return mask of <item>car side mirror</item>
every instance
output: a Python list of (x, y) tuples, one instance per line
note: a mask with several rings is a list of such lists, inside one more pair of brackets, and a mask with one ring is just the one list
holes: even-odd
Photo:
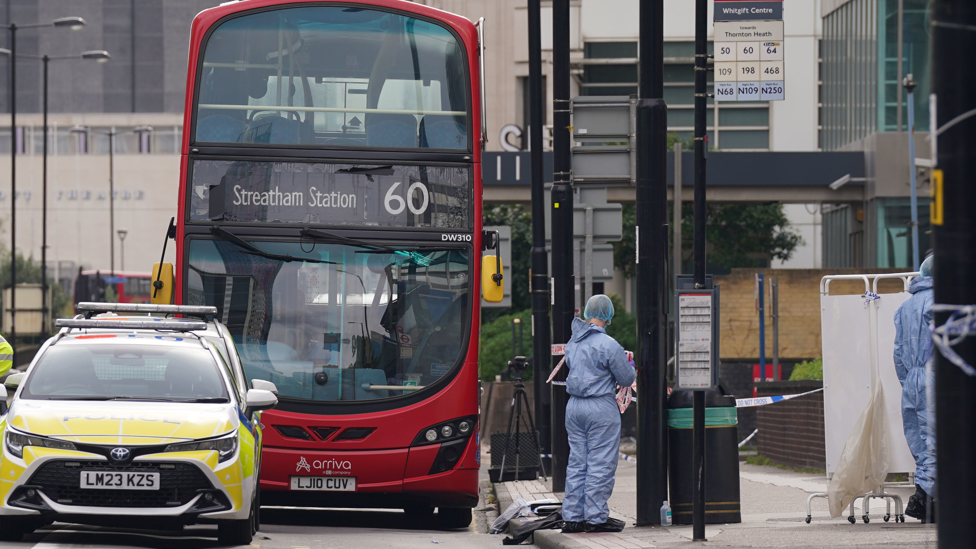
[(26, 374), (25, 372), (16, 372), (8, 375), (3, 384), (6, 390), (16, 390), (19, 386)]
[(8, 410), (7, 400), (9, 396), (9, 394), (6, 388), (7, 387), (3, 387), (0, 401), (0, 416), (5, 415)]
[(276, 396), (278, 395), (278, 391), (274, 383), (266, 380), (254, 379), (251, 383), (253, 389), (258, 389), (268, 391)]
[(248, 390), (246, 397), (246, 402), (245, 417), (250, 418), (253, 413), (273, 408), (277, 405), (278, 399), (271, 391), (256, 388)]

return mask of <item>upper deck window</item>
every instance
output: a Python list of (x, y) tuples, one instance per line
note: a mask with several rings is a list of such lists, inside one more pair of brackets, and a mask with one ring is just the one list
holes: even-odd
[(395, 13), (351, 7), (303, 7), (262, 12), (231, 19), (217, 27), (206, 42), (198, 88), (195, 142), (342, 147), (465, 149), (469, 148), (466, 67), (463, 50), (454, 34), (437, 24)]

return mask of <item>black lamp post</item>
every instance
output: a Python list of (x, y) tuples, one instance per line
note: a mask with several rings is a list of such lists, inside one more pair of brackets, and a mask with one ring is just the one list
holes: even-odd
[[(74, 126), (69, 131), (73, 133), (80, 133), (85, 134), (98, 133), (109, 136), (109, 157), (110, 161), (109, 166), (109, 184), (110, 216), (110, 271), (113, 278), (115, 273), (114, 258), (114, 239), (116, 232), (114, 226), (114, 202), (115, 198), (114, 185), (114, 148), (115, 138), (118, 134), (114, 127), (108, 130), (92, 130), (91, 128), (79, 126)], [(140, 134), (152, 132), (152, 126), (138, 126), (132, 130), (132, 133)]]
[(11, 61), (10, 94), (11, 129), (11, 298), (9, 306), (11, 314), (11, 323), (9, 337), (13, 351), (12, 356), (13, 363), (16, 364), (16, 280), (16, 155), (17, 151), (16, 142), (16, 56), (16, 31), (20, 29), (40, 28), (47, 27), (68, 28), (72, 30), (79, 30), (85, 26), (85, 20), (79, 17), (67, 17), (54, 20), (50, 22), (25, 25), (8, 24), (3, 26), (10, 32), (10, 57)]
[[(76, 55), (58, 56), (19, 54), (15, 57), (41, 60), (43, 64), (43, 133), (42, 190), (42, 240), (41, 259), (42, 281), (42, 338), (46, 338), (48, 334), (48, 294), (46, 253), (47, 247), (47, 168), (48, 146), (48, 122), (49, 104), (48, 99), (49, 85), (49, 62), (53, 60), (89, 59), (105, 64), (110, 58), (109, 52), (102, 50), (86, 51)], [(0, 47), (0, 55), (12, 56), (12, 51)]]

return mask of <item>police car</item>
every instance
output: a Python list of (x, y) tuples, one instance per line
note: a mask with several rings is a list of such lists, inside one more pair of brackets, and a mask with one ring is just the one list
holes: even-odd
[[(77, 307), (86, 314), (55, 322), (62, 330), (42, 346), (26, 372), (7, 376), (5, 391), (15, 391), (9, 410), (1, 403), (0, 431), (3, 440), (0, 455), (0, 540), (15, 540), (41, 526), (56, 521), (132, 527), (176, 528), (195, 523), (216, 523), (221, 544), (248, 544), (259, 527), (261, 442), (260, 412), (277, 405), (274, 384), (259, 381), (249, 390), (229, 332), (218, 322), (205, 320), (217, 312), (215, 308), (166, 305), (83, 303)], [(119, 314), (180, 314), (181, 318)]]

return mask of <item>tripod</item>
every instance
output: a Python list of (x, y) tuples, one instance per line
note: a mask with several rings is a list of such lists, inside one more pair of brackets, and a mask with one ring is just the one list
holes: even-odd
[[(521, 373), (513, 367), (512, 376), (515, 381), (512, 404), (509, 417), (508, 426), (505, 442), (505, 448), (499, 473), (499, 480), (504, 482), (504, 474), (510, 445), (512, 440), (513, 428), (515, 433), (515, 473), (514, 480), (520, 480), (519, 475), (521, 469), (520, 462), (520, 435), (523, 424), (527, 421), (528, 432), (534, 433), (537, 453), (541, 448), (539, 434), (535, 427)], [(541, 456), (536, 456), (544, 480), (547, 476)], [(516, 357), (516, 361), (521, 358), (524, 362), (524, 357)], [(523, 416), (523, 403), (525, 407)]]

